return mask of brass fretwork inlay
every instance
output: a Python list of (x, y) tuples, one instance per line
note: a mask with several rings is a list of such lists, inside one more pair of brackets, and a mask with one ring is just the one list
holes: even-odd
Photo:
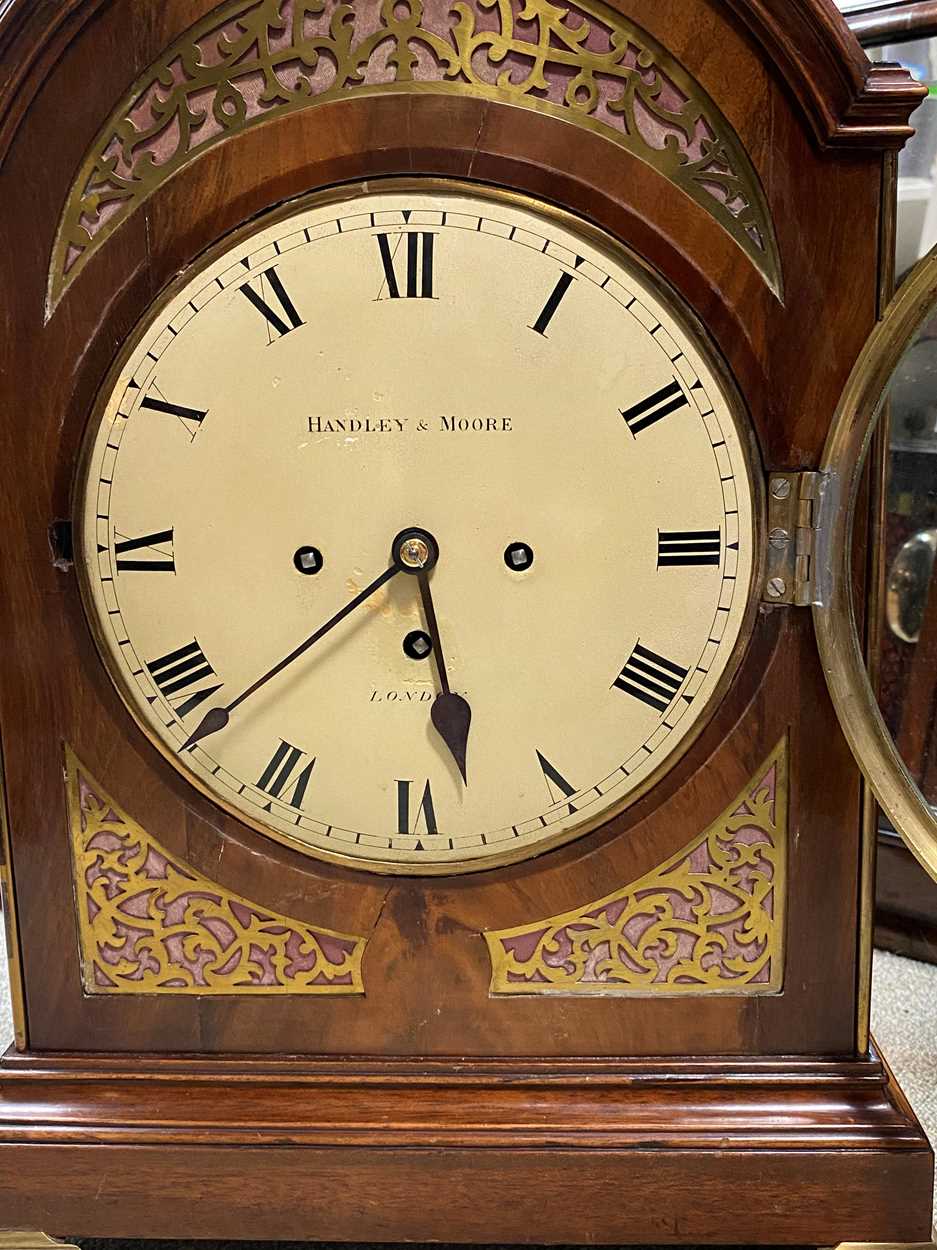
[(299, 922), (227, 891), (170, 854), (113, 802), (68, 748), (66, 753), (68, 800), (84, 988), (88, 994), (284, 995), (363, 994), (361, 965), (366, 939)]
[(568, 912), (511, 929), (485, 933), (492, 964), (492, 994), (650, 994), (773, 993), (782, 989), (787, 858), (787, 750), (786, 739), (718, 820), (664, 864), (605, 897)]
[(87, 152), (66, 201), (50, 268), (48, 314), (102, 243), (171, 176), (198, 155), (249, 127), (353, 93), (424, 92), (476, 95), (555, 115), (597, 132), (652, 166), (711, 214), (748, 255), (777, 295), (781, 289), (780, 263), (773, 226), (760, 180), (735, 131), (699, 83), (645, 31), (597, 0), (558, 5), (545, 0), (352, 0), (229, 0), (183, 34), (143, 74), (117, 106)]

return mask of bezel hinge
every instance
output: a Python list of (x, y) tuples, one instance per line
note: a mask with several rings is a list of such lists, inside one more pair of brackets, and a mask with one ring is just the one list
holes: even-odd
[(767, 551), (762, 599), (769, 604), (800, 606), (810, 606), (815, 600), (815, 557), (821, 475), (818, 471), (775, 472), (769, 475), (767, 494), (768, 502)]

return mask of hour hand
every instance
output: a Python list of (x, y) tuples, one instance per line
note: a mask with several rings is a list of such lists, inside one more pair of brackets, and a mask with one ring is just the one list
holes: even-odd
[(429, 573), (439, 559), (439, 548), (435, 539), (428, 531), (414, 528), (402, 531), (395, 539), (392, 549), (392, 559), (403, 572), (416, 576), (418, 582), (425, 619), (432, 645), (441, 691), (437, 696), (431, 710), (432, 723), (451, 753), (459, 769), (463, 782), (467, 784), (466, 761), (467, 745), (472, 713), (466, 698), (451, 692), (429, 578)]
[(433, 704), (431, 710), (432, 723), (446, 744), (456, 763), (464, 781), (467, 785), (466, 762), (467, 743), (472, 714), (470, 706), (465, 698), (458, 694), (450, 691), (439, 694)]
[(450, 751), (458, 767), (464, 783), (467, 784), (466, 756), (468, 738), (472, 714), (470, 706), (464, 696), (451, 692), (428, 573), (438, 559), (438, 548), (432, 536), (423, 531), (406, 531), (397, 539), (396, 556), (404, 570), (415, 574), (418, 581), (425, 619), (432, 644), (441, 690), (434, 701), (431, 711), (432, 723)]
[(228, 709), (220, 706), (212, 708), (208, 711), (183, 745), (182, 751), (191, 750), (201, 739), (221, 730), (228, 724), (230, 717)]

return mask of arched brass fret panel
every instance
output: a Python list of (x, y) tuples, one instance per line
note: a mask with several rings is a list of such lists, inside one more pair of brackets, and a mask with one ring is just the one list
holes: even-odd
[(353, 93), (424, 92), (476, 95), (557, 116), (601, 134), (659, 171), (714, 217), (750, 258), (773, 291), (781, 297), (780, 263), (774, 229), (760, 180), (736, 133), (698, 82), (646, 32), (597, 0), (558, 5), (545, 0), (351, 0), (229, 0), (179, 38), (135, 83), (90, 146), (67, 198), (51, 262), (47, 304), (48, 316), (103, 242), (173, 174), (204, 151), (252, 126)]
[(172, 855), (108, 797), (70, 749), (66, 749), (67, 790), (83, 982), (86, 994), (279, 995), (364, 994), (361, 967), (366, 939), (293, 920), (221, 887)]
[(785, 738), (721, 817), (665, 863), (611, 894), (568, 912), (510, 929), (485, 933), (492, 965), (491, 993), (498, 995), (539, 994), (661, 995), (731, 993), (756, 994), (777, 993), (783, 986), (785, 909), (787, 880), (787, 744)]

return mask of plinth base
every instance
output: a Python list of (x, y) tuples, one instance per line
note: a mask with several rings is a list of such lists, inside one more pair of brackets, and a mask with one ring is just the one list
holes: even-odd
[(161, 1059), (149, 1057), (9, 1055), (0, 1066), (0, 1228), (34, 1228), (63, 1237), (555, 1243), (755, 1243), (924, 1242), (930, 1239), (933, 1159), (926, 1137), (881, 1060), (759, 1059), (552, 1062), (286, 1061)]

